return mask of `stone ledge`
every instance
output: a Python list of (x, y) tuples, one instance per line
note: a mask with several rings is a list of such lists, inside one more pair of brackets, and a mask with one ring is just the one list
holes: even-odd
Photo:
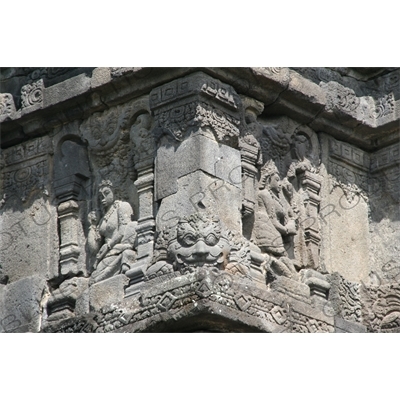
[[(327, 109), (327, 91), (298, 73), (288, 68), (163, 68), (159, 69), (151, 68), (134, 68), (113, 77), (110, 68), (95, 68), (91, 79), (84, 74), (78, 75), (44, 89), (43, 94), (43, 104), (40, 110), (33, 109), (25, 109), (23, 114), (20, 109), (10, 113), (2, 124), (2, 129), (5, 133), (16, 128), (12, 121), (25, 125), (27, 122), (26, 118), (38, 117), (38, 121), (30, 130), (31, 135), (40, 130), (44, 124), (39, 122), (53, 107), (68, 100), (77, 99), (90, 92), (99, 91), (103, 98), (104, 105), (115, 105), (146, 92), (171, 80), (200, 70), (218, 78), (238, 89), (240, 93), (252, 96), (266, 105), (266, 114), (279, 112), (300, 119), (300, 122), (311, 123), (317, 129), (331, 134), (339, 139), (344, 138), (367, 149), (372, 149), (371, 141), (379, 138), (397, 129), (400, 116), (400, 101), (395, 99), (393, 112), (377, 117), (370, 118), (369, 114), (364, 115), (363, 107), (371, 103), (368, 113), (374, 113), (375, 101), (368, 102), (368, 96), (356, 97), (360, 103), (354, 110), (342, 108), (335, 111)], [(76, 119), (76, 113), (71, 113), (69, 118)], [(357, 128), (357, 136), (352, 132)], [(7, 141), (3, 139), (3, 145), (7, 145)], [(76, 103), (68, 107), (76, 107)]]
[[(212, 330), (225, 329), (232, 331), (263, 332), (334, 332), (334, 319), (306, 302), (292, 298), (274, 290), (261, 289), (253, 284), (247, 279), (221, 271), (218, 273), (207, 268), (199, 268), (195, 272), (184, 275), (172, 274), (169, 280), (152, 282), (143, 285), (139, 295), (129, 297), (110, 306), (104, 306), (86, 317), (76, 318), (45, 326), (44, 331), (51, 332), (81, 331), (112, 332), (137, 332), (168, 331), (172, 330), (170, 323), (187, 330), (199, 328)], [(97, 323), (88, 325), (89, 319), (94, 319)]]

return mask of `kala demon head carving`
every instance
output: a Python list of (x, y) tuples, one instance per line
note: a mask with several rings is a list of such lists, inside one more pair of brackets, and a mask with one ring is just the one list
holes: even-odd
[(175, 256), (176, 265), (178, 269), (184, 267), (198, 267), (203, 266), (218, 267), (222, 267), (225, 263), (229, 250), (228, 240), (221, 235), (221, 225), (218, 217), (208, 217), (202, 214), (194, 214), (183, 218), (178, 222), (177, 229), (177, 238), (171, 249)]

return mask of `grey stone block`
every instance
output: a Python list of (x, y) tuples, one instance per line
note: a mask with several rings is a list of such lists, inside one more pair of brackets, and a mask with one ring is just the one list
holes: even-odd
[(41, 300), (46, 286), (46, 282), (44, 278), (39, 276), (24, 278), (9, 284), (2, 289), (3, 293), (3, 306), (0, 311), (1, 315), (1, 324), (0, 328), (2, 332), (38, 332), (40, 328), (41, 318)]
[(363, 333), (367, 332), (367, 330), (366, 326), (359, 323), (354, 322), (345, 320), (339, 317), (335, 316), (334, 320), (335, 326), (335, 332), (338, 333)]
[(91, 79), (84, 74), (80, 74), (67, 80), (54, 85), (44, 89), (43, 94), (43, 107), (49, 107), (73, 98), (78, 96), (84, 93), (89, 91), (91, 87)]
[(107, 306), (111, 304), (115, 304), (120, 303), (123, 299), (125, 294), (124, 289), (129, 284), (129, 279), (124, 275), (118, 275), (95, 284), (89, 287), (89, 303), (90, 311), (99, 311), (103, 307)]

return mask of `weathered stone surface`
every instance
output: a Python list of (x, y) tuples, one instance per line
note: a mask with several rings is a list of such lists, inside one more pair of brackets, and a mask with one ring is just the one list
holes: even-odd
[(23, 278), (15, 282), (8, 284), (1, 289), (0, 298), (0, 303), (2, 307), (0, 310), (1, 321), (0, 332), (39, 332), (41, 324), (41, 301), (45, 290), (46, 284), (44, 277), (36, 276), (33, 275), (27, 278)]
[(119, 303), (123, 300), (124, 296), (124, 289), (130, 281), (125, 275), (119, 275), (114, 277), (109, 278), (103, 281), (92, 285), (89, 290), (89, 303), (90, 311), (97, 311), (106, 306), (113, 304)]
[(7, 68), (0, 71), (1, 170), (0, 193), (0, 323), (1, 331), (93, 332), (396, 332), (400, 330), (399, 262), (400, 144), (400, 69), (388, 68), (160, 68), (122, 67), (100, 68)]

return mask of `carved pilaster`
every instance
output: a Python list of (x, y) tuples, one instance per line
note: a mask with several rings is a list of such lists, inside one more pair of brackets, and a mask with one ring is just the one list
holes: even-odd
[(79, 210), (79, 204), (75, 201), (72, 200), (61, 203), (58, 207), (58, 214), (60, 230), (60, 269), (61, 275), (77, 275), (79, 271), (78, 260), (80, 252), (78, 236)]
[(141, 168), (138, 172), (138, 178), (134, 183), (138, 190), (139, 206), (139, 213), (138, 224), (136, 229), (138, 237), (137, 244), (137, 261), (131, 269), (126, 274), (130, 281), (130, 286), (126, 291), (127, 295), (131, 295), (138, 292), (140, 285), (144, 278), (143, 270), (148, 266), (152, 259), (153, 255), (155, 229), (155, 225), (153, 209), (153, 201), (154, 181), (153, 164)]
[(244, 134), (239, 140), (239, 146), (241, 154), (242, 174), (242, 182), (243, 186), (242, 195), (242, 212), (243, 216), (252, 215), (254, 211), (257, 199), (256, 198), (256, 190), (258, 183), (258, 168), (262, 163), (261, 147), (259, 141), (262, 134), (262, 125), (257, 122), (257, 116), (264, 110), (264, 105), (256, 100), (243, 96), (241, 97), (245, 111), (245, 121)]
[(146, 111), (138, 116), (130, 131), (130, 137), (133, 144), (133, 158), (137, 174), (137, 178), (134, 184), (137, 188), (139, 208), (138, 223), (136, 230), (137, 234), (137, 261), (131, 269), (126, 274), (130, 280), (129, 287), (126, 292), (129, 295), (137, 293), (144, 278), (144, 271), (151, 261), (153, 257), (154, 239), (155, 231), (154, 208), (154, 160), (155, 146), (154, 137), (151, 128), (152, 120), (150, 115)]
[[(196, 268), (203, 265), (225, 268), (231, 274), (242, 274), (248, 276), (251, 260), (248, 244), (241, 235), (242, 230), (241, 221), (242, 198), (241, 153), (238, 149), (241, 123), (244, 119), (241, 100), (232, 87), (203, 73), (195, 73), (186, 77), (178, 79), (153, 90), (150, 94), (150, 106), (155, 122), (153, 131), (156, 143), (154, 179), (155, 186), (154, 197), (158, 204), (156, 223), (159, 242), (167, 230), (175, 232), (178, 226), (194, 229), (197, 233), (194, 237), (194, 243), (182, 244), (173, 268), (180, 269), (180, 264)], [(211, 228), (211, 224), (205, 215), (218, 215), (218, 225), (232, 232), (231, 243), (220, 250), (214, 248), (212, 244), (219, 234), (206, 230)], [(166, 260), (159, 260), (159, 253), (165, 250), (165, 245), (156, 249), (158, 253), (146, 273), (147, 277), (167, 272)], [(140, 172), (136, 184), (140, 196), (145, 197), (148, 189)], [(253, 164), (253, 147), (249, 146), (249, 163)], [(258, 172), (253, 165), (252, 176)], [(169, 248), (168, 253), (171, 258), (173, 253)], [(214, 258), (219, 261), (214, 265)], [(141, 215), (139, 221), (146, 217)], [(206, 250), (212, 246), (211, 252)]]
[(156, 223), (162, 227), (169, 224), (174, 224), (180, 217), (199, 211), (209, 209), (210, 213), (217, 213), (230, 229), (241, 231), (241, 195), (242, 185), (240, 152), (237, 148), (240, 134), (240, 124), (243, 118), (241, 101), (233, 88), (203, 73), (197, 73), (178, 79), (153, 90), (150, 94), (150, 107), (155, 119), (154, 133), (157, 146), (155, 161), (155, 200), (160, 202)]
[[(84, 227), (81, 220), (86, 210), (84, 201), (87, 194), (88, 182), (90, 171), (86, 149), (76, 138), (61, 141), (55, 154), (54, 171), (54, 189), (58, 204), (58, 222), (60, 239), (59, 254), (59, 269), (55, 273), (50, 282), (52, 287), (51, 294), (47, 304), (47, 311), (49, 319), (56, 319), (65, 316), (73, 316), (76, 300), (87, 286), (87, 270), (85, 265), (84, 242)], [(76, 160), (73, 164), (70, 160)]]
[(306, 171), (300, 175), (301, 187), (306, 191), (308, 196), (304, 200), (307, 216), (309, 223), (305, 223), (304, 230), (306, 243), (309, 252), (310, 258), (309, 258), (311, 265), (309, 265), (310, 268), (317, 269), (319, 265), (319, 247), (321, 239), (318, 218), (318, 212), (321, 199), (319, 195), (321, 187), (322, 178), (318, 175), (309, 171)]

